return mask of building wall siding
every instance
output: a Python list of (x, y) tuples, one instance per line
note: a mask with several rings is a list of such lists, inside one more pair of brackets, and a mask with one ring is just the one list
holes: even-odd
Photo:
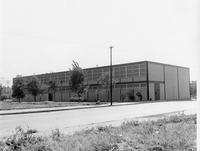
[(189, 82), (190, 81), (189, 78), (190, 78), (189, 75), (189, 69), (185, 68), (178, 68), (178, 73), (179, 83), (178, 81), (179, 87), (179, 93), (180, 99), (189, 99), (190, 97)]
[(165, 78), (166, 98), (168, 100), (177, 100), (178, 98), (178, 86), (177, 71), (177, 67), (171, 66), (166, 65), (165, 68)]
[(162, 83), (160, 83), (160, 100), (165, 100), (165, 93), (164, 84)]
[[(189, 70), (186, 68), (181, 68), (176, 66), (168, 65), (152, 62), (136, 62), (138, 63), (133, 63), (118, 65), (113, 65), (113, 78), (115, 82), (115, 85), (113, 89), (113, 101), (127, 101), (127, 93), (134, 88), (134, 92), (137, 100), (136, 92), (140, 92), (142, 95), (142, 100), (147, 100), (147, 95), (149, 92), (149, 98), (155, 101), (155, 89), (160, 91), (156, 94), (156, 98), (159, 98), (157, 94), (159, 94), (161, 100), (168, 99), (166, 100), (179, 99), (185, 99), (189, 98)], [(53, 101), (66, 101), (70, 101), (72, 94), (69, 87), (70, 71), (66, 71), (64, 72), (52, 73), (37, 75), (38, 79), (44, 84), (48, 85), (48, 82), (52, 80), (56, 82), (58, 86), (58, 90), (55, 96), (55, 100), (53, 95)], [(97, 101), (97, 91), (98, 85), (97, 81), (101, 75), (105, 74), (109, 74), (109, 66), (104, 67), (100, 67), (94, 68), (84, 69), (85, 73), (85, 79), (84, 84), (90, 87), (86, 95), (89, 101)], [(102, 101), (109, 101), (109, 89), (99, 93), (99, 99)], [(44, 101), (48, 100), (48, 93), (42, 95), (37, 97), (37, 100), (40, 101), (40, 100)], [(33, 97), (28, 94), (24, 100), (29, 101), (33, 101)], [(28, 76), (23, 78), (28, 81), (34, 76)], [(149, 88), (147, 91), (148, 83), (149, 82)], [(62, 100), (61, 97), (61, 90), (62, 92)], [(149, 81), (147, 81), (147, 76), (148, 78)], [(159, 84), (159, 89), (157, 88)], [(62, 88), (63, 90), (59, 89)]]
[(162, 64), (152, 63), (151, 62), (148, 64), (149, 70), (148, 68), (149, 74), (148, 72), (149, 76), (149, 81), (164, 81), (164, 76), (163, 65)]
[(155, 100), (155, 94), (154, 83), (149, 83), (149, 97), (151, 100)]

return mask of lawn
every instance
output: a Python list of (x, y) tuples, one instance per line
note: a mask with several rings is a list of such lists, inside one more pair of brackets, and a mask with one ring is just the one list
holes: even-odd
[[(97, 103), (95, 102), (55, 102), (49, 101), (33, 102), (24, 102), (18, 103), (20, 102), (6, 101), (0, 101), (0, 110), (9, 110), (22, 109), (26, 109), (43, 108), (60, 107), (77, 106), (91, 105), (95, 105)], [(102, 104), (104, 103), (99, 103)]]
[(98, 127), (78, 132), (71, 135), (66, 135), (61, 133), (58, 129), (53, 131), (50, 136), (39, 136), (35, 134), (36, 130), (24, 130), (20, 128), (16, 128), (16, 133), (0, 141), (0, 151), (6, 150), (7, 151), (27, 151), (25, 150), (32, 151), (196, 151), (197, 128), (196, 115), (178, 115), (176, 116), (167, 117), (164, 119), (160, 119), (156, 121), (147, 121), (143, 122), (133, 121), (125, 123), (118, 127), (106, 126), (108, 127)]

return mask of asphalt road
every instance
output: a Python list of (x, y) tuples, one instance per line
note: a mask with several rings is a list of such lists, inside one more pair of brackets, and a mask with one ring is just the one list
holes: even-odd
[(107, 107), (96, 108), (84, 109), (72, 110), (52, 112), (42, 113), (23, 114), (13, 115), (4, 115), (0, 116), (0, 136), (6, 136), (12, 133), (17, 126), (20, 126), (25, 128), (29, 127), (30, 128), (36, 129), (40, 132), (45, 133), (57, 128), (61, 129), (61, 131), (67, 132), (80, 129), (82, 127), (99, 123), (107, 123), (111, 124), (118, 121), (118, 123), (127, 119), (131, 119), (136, 117), (147, 116), (166, 113), (178, 111), (187, 110), (194, 112), (197, 112), (197, 108), (198, 104), (197, 101), (178, 101), (176, 102), (166, 102), (150, 103), (140, 104), (126, 105)]

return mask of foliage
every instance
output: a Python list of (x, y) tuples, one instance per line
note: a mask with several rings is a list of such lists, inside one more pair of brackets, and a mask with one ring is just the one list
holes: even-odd
[(18, 127), (15, 129), (15, 133), (9, 137), (5, 139), (4, 144), (6, 144), (5, 148), (4, 149), (8, 151), (19, 151), (23, 150), (29, 146), (33, 144), (36, 144), (40, 142), (41, 140), (41, 138), (40, 137), (36, 137), (35, 138), (34, 133), (38, 132), (36, 130), (28, 129), (26, 131), (20, 127)]
[(192, 98), (196, 98), (197, 96), (197, 82), (196, 81), (192, 81), (192, 83), (190, 83), (190, 95)]
[(35, 103), (36, 102), (36, 98), (38, 94), (40, 94), (45, 90), (41, 82), (37, 77), (33, 77), (27, 84), (26, 87), (28, 91), (28, 92), (32, 94), (34, 98)]
[(0, 98), (2, 94), (2, 89), (3, 89), (2, 85), (0, 83)]
[[(104, 73), (98, 78), (97, 83), (100, 84), (100, 87), (106, 89), (108, 89), (110, 86), (110, 74), (111, 73), (107, 72), (105, 73)], [(115, 85), (116, 83), (116, 81), (113, 77), (112, 79), (112, 84)]]
[(48, 90), (49, 91), (56, 91), (57, 85), (55, 81), (54, 80), (50, 80), (48, 83), (48, 87), (49, 85)]
[[(98, 95), (97, 93), (98, 96), (101, 89), (102, 91), (104, 89), (108, 91), (110, 86), (110, 76), (109, 72), (105, 72), (107, 73), (103, 73), (98, 79), (97, 82), (99, 85), (97, 90), (98, 92), (97, 91)], [(116, 81), (113, 77), (112, 79), (112, 84), (115, 85), (116, 83)]]
[(22, 78), (18, 77), (20, 78), (16, 78), (14, 81), (12, 88), (13, 94), (12, 92), (12, 97), (17, 98), (19, 101), (20, 103), (20, 99), (24, 98), (25, 96), (24, 90), (25, 86), (25, 84)]
[(100, 84), (100, 87), (106, 89), (108, 89), (110, 85), (110, 81), (109, 83), (110, 79), (109, 72), (107, 72), (103, 74), (98, 78), (97, 83)]
[(55, 100), (55, 94), (57, 87), (57, 85), (55, 81), (54, 80), (50, 80), (48, 83), (48, 91), (51, 92), (52, 91), (54, 95), (54, 102)]
[(30, 102), (22, 102), (18, 103), (20, 102), (10, 101), (0, 101), (0, 110), (6, 110), (23, 109), (31, 109), (44, 108), (61, 107), (78, 106), (83, 105), (83, 106), (87, 105), (88, 106), (97, 104), (94, 102), (80, 102), (82, 103), (74, 102), (58, 102), (52, 101)]
[(141, 92), (138, 92), (137, 91), (136, 96), (138, 96), (139, 100), (142, 101), (142, 96)]
[(71, 72), (70, 81), (71, 90), (76, 93), (78, 93), (76, 94), (80, 97), (81, 95), (84, 91), (84, 84), (83, 86), (84, 78), (84, 72), (82, 68), (81, 68), (77, 62), (73, 61), (72, 68)]
[(197, 150), (196, 145), (197, 134), (196, 133), (197, 129), (196, 120), (196, 115), (188, 115), (190, 116), (183, 115), (179, 116), (167, 117), (163, 119), (155, 121), (146, 121), (140, 122), (136, 121), (132, 121), (124, 123), (119, 127), (115, 127), (109, 126), (103, 127), (101, 126), (78, 132), (72, 135), (65, 135), (61, 133), (58, 129), (54, 130), (50, 136), (46, 137), (40, 137), (32, 134), (27, 136), (26, 132), (22, 130), (18, 133), (11, 136), (5, 141), (0, 141), (0, 150), (15, 151), (11, 148), (15, 145), (18, 150), (43, 151), (79, 151), (77, 150), (86, 151), (150, 151), (176, 151)]
[(135, 101), (135, 98), (134, 89), (133, 89), (129, 91), (128, 92), (127, 94), (128, 96), (131, 101)]

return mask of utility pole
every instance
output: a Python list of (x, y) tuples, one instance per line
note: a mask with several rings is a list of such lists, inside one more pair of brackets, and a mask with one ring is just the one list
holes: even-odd
[(112, 50), (113, 46), (110, 46), (110, 102), (111, 104), (109, 105), (112, 105)]

